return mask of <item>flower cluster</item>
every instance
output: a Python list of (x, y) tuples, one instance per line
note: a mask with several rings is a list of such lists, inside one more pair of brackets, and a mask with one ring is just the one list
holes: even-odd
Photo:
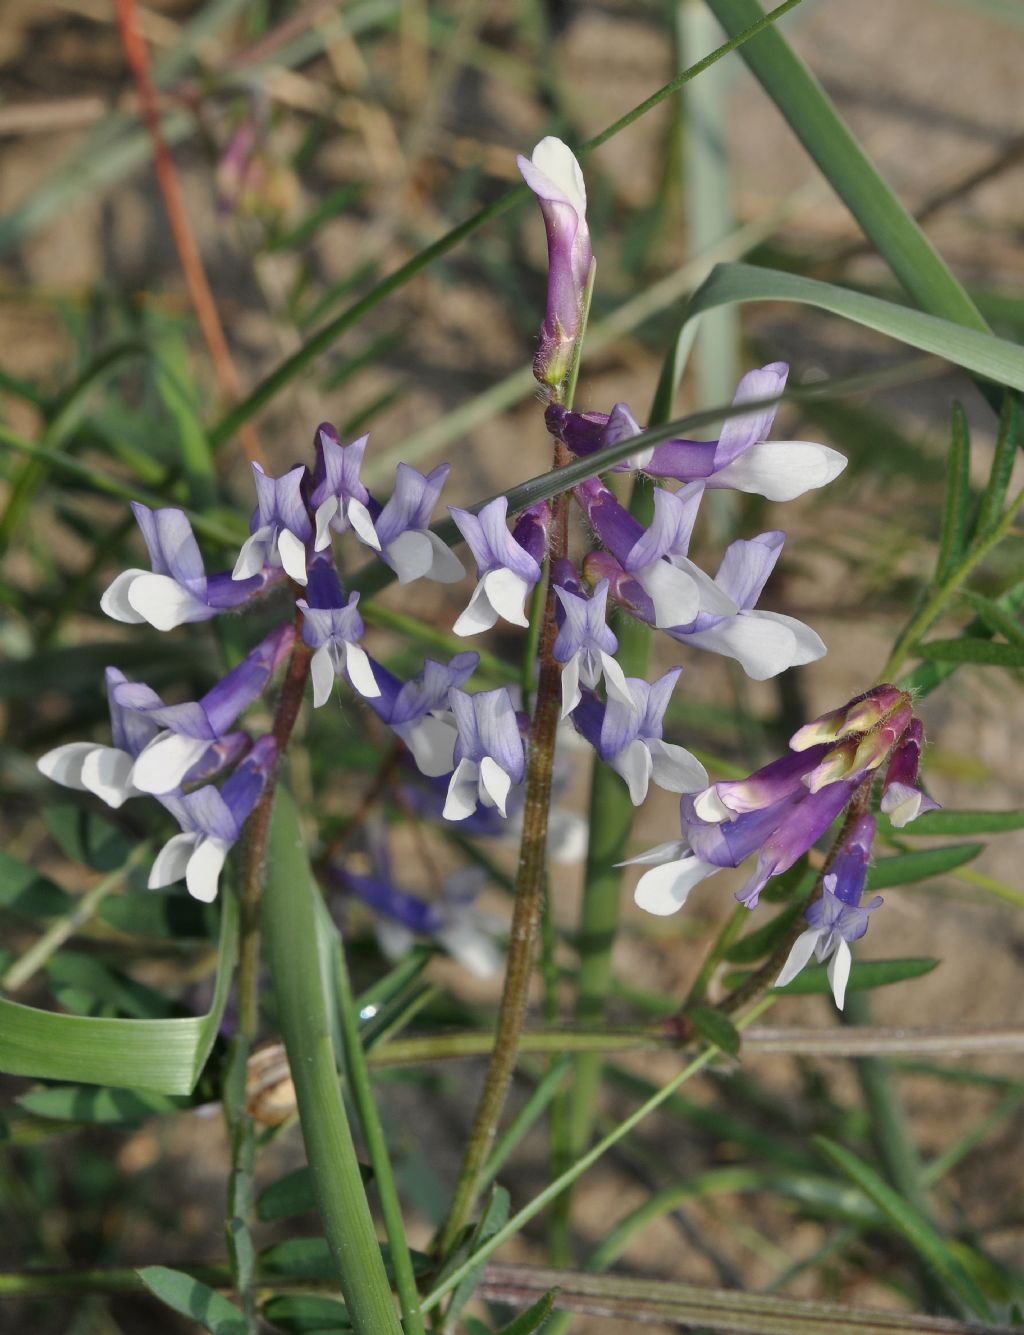
[(789, 982), (816, 952), (819, 961), (832, 957), (830, 976), (838, 1006), (842, 1006), (850, 965), (849, 943), (865, 935), (870, 914), (882, 901), (860, 906), (876, 823), (868, 808), (872, 789), (886, 761), (880, 806), (897, 828), (938, 805), (917, 786), (924, 728), (913, 714), (911, 697), (894, 686), (882, 684), (798, 730), (790, 740), (790, 752), (744, 779), (719, 782), (680, 800), (681, 837), (630, 860), (649, 867), (636, 886), (636, 902), (652, 914), (670, 915), (684, 906), (693, 887), (722, 868), (735, 868), (756, 855), (755, 866), (735, 898), (753, 910), (769, 880), (789, 870), (855, 800), (861, 813), (845, 830), (823, 882), (823, 894), (805, 910), (809, 928), (796, 942), (778, 983)]
[[(731, 543), (713, 577), (688, 554), (703, 497), (710, 488), (733, 488), (782, 502), (833, 480), (846, 464), (841, 454), (812, 442), (767, 440), (788, 370), (779, 362), (745, 374), (735, 393), (736, 411), (713, 441), (674, 440), (628, 450), (643, 431), (625, 403), (604, 413), (566, 408), (564, 391), (577, 357), (595, 271), (580, 165), (562, 142), (546, 138), (518, 166), (543, 210), (549, 253), (548, 301), (533, 369), (549, 400), (544, 419), (562, 457), (590, 458), (596, 472), (573, 488), (578, 551), (552, 559), (552, 506), (545, 500), (511, 516), (506, 496), (449, 513), (475, 564), (476, 586), (452, 629), (466, 639), (504, 622), (525, 628), (528, 604), (548, 563), (554, 621), (547, 642), (561, 671), (561, 716), (622, 779), (633, 804), (643, 803), (651, 782), (682, 796), (682, 840), (641, 858), (656, 865), (641, 878), (638, 901), (655, 913), (672, 912), (701, 878), (757, 852), (757, 867), (740, 898), (751, 908), (768, 878), (784, 870), (824, 832), (886, 755), (893, 754), (882, 808), (894, 821), (910, 819), (929, 803), (915, 784), (922, 736), (904, 695), (886, 686), (796, 735), (793, 753), (740, 784), (713, 785), (697, 758), (664, 735), (666, 714), (682, 667), (673, 667), (653, 683), (622, 672), (609, 607), (656, 628), (678, 645), (731, 657), (758, 681), (821, 657), (826, 648), (814, 630), (792, 617), (757, 606), (782, 549), (785, 534), (774, 530)], [(423, 578), (451, 585), (465, 576), (463, 562), (431, 526), (451, 466), (443, 464), (424, 474), (402, 463), (386, 500), (375, 498), (361, 478), (368, 437), (344, 445), (330, 424), (316, 430), (312, 458), (275, 477), (253, 464), (256, 507), (232, 569), (209, 575), (184, 511), (132, 506), (151, 562), (118, 575), (101, 599), (111, 618), (165, 631), (250, 607), (276, 591), (291, 599), (279, 625), (199, 701), (166, 705), (149, 687), (107, 669), (113, 746), (74, 742), (42, 756), (39, 767), (55, 781), (91, 792), (113, 806), (141, 794), (155, 795), (181, 827), (156, 858), (149, 884), (159, 887), (183, 877), (192, 895), (212, 899), (224, 861), (273, 774), (278, 752), (272, 735), (254, 739), (235, 723), (263, 694), (299, 639), (309, 653), (313, 708), (326, 705), (339, 679), (405, 746), (422, 777), (419, 799), (467, 831), (509, 821), (522, 809), (530, 721), (508, 688), (472, 689), (479, 655), (464, 651), (402, 680), (366, 652), (358, 591), (347, 594), (334, 559), (336, 543), (347, 543), (385, 564), (403, 586)], [(834, 874), (795, 960), (836, 950), (866, 927), (851, 855)], [(462, 897), (423, 916), (379, 860), (370, 879), (339, 871), (351, 891), (409, 928), (443, 940)], [(600, 475), (637, 470), (655, 481), (652, 521), (642, 525), (620, 502)]]

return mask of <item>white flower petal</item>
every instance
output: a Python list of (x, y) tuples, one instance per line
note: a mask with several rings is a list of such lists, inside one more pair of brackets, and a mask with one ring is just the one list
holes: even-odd
[(683, 840), (673, 840), (655, 846), (641, 853), (614, 865), (620, 867), (634, 865), (659, 865), (671, 861), (677, 861), (686, 853), (687, 846)]
[(454, 633), (462, 637), (466, 637), (480, 633), (493, 627), (498, 619), (498, 615), (488, 598), (484, 580), (481, 580), (477, 585), (468, 605), (455, 622), (453, 628)]
[(303, 586), (307, 584), (306, 559), (306, 547), (304, 542), (288, 529), (282, 529), (278, 536), (277, 546), (283, 568), (291, 579)]
[(212, 902), (217, 896), (219, 879), (230, 845), (222, 840), (207, 837), (201, 840), (189, 860), (186, 871), (186, 884), (189, 894), (203, 902)]
[(776, 988), (783, 987), (793, 980), (811, 960), (821, 933), (817, 928), (803, 931), (797, 938), (781, 971), (774, 984)]
[(365, 544), (377, 551), (381, 551), (381, 545), (373, 521), (365, 504), (352, 497), (347, 504), (346, 513), (350, 524), (359, 539)]
[(319, 552), (330, 546), (331, 540), (331, 533), (330, 524), (337, 514), (339, 507), (338, 497), (333, 495), (327, 497), (316, 509), (314, 517), (315, 534), (314, 539), (314, 551)]
[(633, 805), (638, 806), (645, 800), (653, 767), (652, 757), (646, 745), (638, 737), (619, 753), (611, 763), (613, 767), (626, 782)]
[(562, 698), (561, 719), (565, 719), (580, 702), (582, 698), (579, 682), (580, 653), (576, 652), (563, 667), (561, 674)]
[(452, 775), (442, 815), (444, 819), (455, 821), (466, 819), (476, 810), (478, 787), (478, 766), (468, 759), (462, 759)]
[(186, 622), (199, 601), (195, 596), (169, 576), (143, 573), (131, 583), (127, 595), (129, 603), (141, 619), (161, 631), (169, 631)]
[(142, 792), (156, 795), (167, 793), (178, 787), (191, 767), (201, 758), (210, 745), (210, 740), (192, 738), (169, 732), (164, 732), (157, 735), (141, 753), (135, 762), (130, 781)]
[(46, 753), (37, 760), (37, 767), (44, 776), (55, 782), (73, 789), (85, 791), (86, 787), (83, 778), (83, 767), (89, 755), (98, 748), (95, 743), (84, 741), (64, 744)]
[(481, 796), (489, 798), (492, 805), (496, 806), (502, 816), (506, 816), (506, 803), (512, 784), (511, 778), (491, 756), (485, 756), (480, 763), (479, 781)]
[(656, 784), (666, 791), (678, 793), (695, 792), (707, 786), (708, 776), (704, 766), (690, 753), (681, 746), (655, 739), (647, 743), (652, 759), (652, 776)]
[(694, 799), (694, 807), (696, 815), (705, 822), (717, 824), (734, 818), (737, 813), (725, 805), (718, 794), (716, 786), (712, 785)]
[(148, 880), (148, 888), (155, 889), (174, 883), (185, 876), (188, 863), (196, 845), (199, 835), (182, 832), (174, 836), (160, 849), (152, 866)]
[(674, 566), (691, 577), (696, 587), (701, 612), (724, 616), (734, 616), (739, 610), (738, 606), (728, 593), (719, 586), (713, 578), (687, 557), (677, 556), (670, 558)]
[(125, 571), (116, 577), (103, 594), (100, 603), (101, 610), (111, 618), (127, 624), (140, 624), (146, 619), (131, 605), (128, 594), (135, 580), (150, 573), (144, 570), (133, 568)]
[(345, 666), (349, 681), (355, 690), (365, 698), (375, 698), (380, 697), (381, 691), (372, 670), (368, 657), (360, 645), (345, 643)]
[(637, 706), (628, 685), (623, 670), (616, 660), (608, 653), (601, 651), (600, 656), (606, 688), (609, 699), (616, 699), (636, 712)]
[(400, 584), (408, 584), (428, 574), (433, 560), (433, 549), (425, 533), (418, 530), (407, 530), (396, 537), (384, 550), (384, 558), (396, 572)]
[(433, 550), (433, 556), (427, 577), (437, 582), (446, 583), (455, 583), (462, 579), (466, 572), (461, 560), (442, 539), (428, 529), (424, 533)]
[(512, 624), (527, 627), (529, 622), (525, 612), (525, 603), (530, 587), (526, 580), (508, 568), (500, 568), (485, 575), (482, 582), (486, 590), (488, 599), (492, 606), (502, 618)]
[(455, 743), (457, 739), (457, 729), (447, 721), (429, 715), (413, 724), (402, 725), (394, 730), (408, 746), (421, 773), (428, 777), (441, 777), (452, 772), (454, 761), (453, 756)]
[(689, 574), (666, 561), (661, 559), (636, 573), (634, 577), (651, 599), (654, 607), (656, 628), (664, 628), (685, 625), (693, 621), (698, 614), (700, 601), (697, 587)]
[(268, 527), (263, 527), (258, 529), (243, 543), (232, 572), (232, 580), (242, 580), (259, 573), (265, 563), (267, 552), (267, 546), (272, 530)]
[(794, 637), (795, 645), (790, 666), (798, 666), (819, 660), (827, 653), (827, 648), (820, 636), (809, 626), (795, 618), (779, 613), (767, 611), (758, 611), (755, 615), (759, 618), (778, 622), (790, 630)]
[(839, 1010), (844, 1009), (845, 995), (852, 965), (852, 953), (848, 942), (840, 938), (835, 954), (829, 964), (827, 972), (829, 981), (834, 995), (836, 1005)]
[(634, 900), (640, 908), (657, 916), (668, 916), (676, 912), (684, 906), (693, 887), (702, 880), (716, 872), (718, 868), (702, 862), (691, 854), (681, 859), (658, 866), (647, 872), (641, 877), (634, 893)]
[(335, 680), (335, 670), (329, 643), (324, 643), (314, 653), (310, 661), (310, 673), (313, 690), (313, 708), (319, 708), (330, 699)]
[(761, 681), (772, 677), (794, 665), (794, 659), (800, 656), (798, 643), (791, 629), (768, 615), (758, 612), (743, 612), (736, 616), (729, 617), (704, 631), (687, 634), (684, 643), (735, 659), (751, 679)]
[(558, 188), (574, 208), (581, 219), (585, 216), (587, 203), (584, 177), (578, 161), (567, 144), (555, 136), (546, 136), (537, 143), (531, 156), (532, 164)]
[(711, 485), (718, 487), (722, 486), (763, 496), (772, 501), (789, 501), (812, 489), (820, 488), (835, 479), (846, 467), (847, 459), (835, 450), (817, 443), (796, 441), (762, 441), (750, 446), (714, 475)]
[(103, 746), (93, 748), (82, 767), (81, 777), (83, 785), (112, 808), (119, 808), (129, 796), (135, 795), (138, 791), (131, 782), (134, 759), (130, 754), (117, 748)]

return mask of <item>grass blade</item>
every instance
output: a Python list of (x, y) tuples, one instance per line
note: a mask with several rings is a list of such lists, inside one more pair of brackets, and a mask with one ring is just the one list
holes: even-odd
[(967, 539), (970, 492), (970, 455), (971, 447), (969, 427), (964, 409), (958, 401), (954, 401), (952, 412), (951, 442), (948, 457), (944, 512), (934, 582), (941, 583), (948, 577), (963, 555)]

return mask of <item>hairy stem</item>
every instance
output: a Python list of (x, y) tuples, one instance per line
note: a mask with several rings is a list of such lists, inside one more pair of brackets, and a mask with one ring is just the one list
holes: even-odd
[(259, 1026), (260, 910), (273, 806), (276, 770), (287, 748), (303, 698), (311, 652), (297, 636), (288, 664), (275, 713), (273, 733), (278, 749), (277, 761), (247, 827), (240, 884), (240, 926), (237, 980), (237, 1029), (229, 1050), (224, 1083), (224, 1110), (230, 1138), (231, 1158), (226, 1207), (227, 1244), (235, 1285), (249, 1330), (257, 1330), (254, 1260), (247, 1226), (252, 1206), (252, 1179), (255, 1157), (255, 1128), (246, 1108), (246, 1071)]
[[(553, 652), (557, 631), (554, 589), (549, 586), (545, 602), (535, 709), (528, 742), (522, 834), (504, 985), (490, 1060), (449, 1213), (436, 1242), (440, 1255), (448, 1252), (467, 1221), (477, 1197), (482, 1171), (491, 1149), (512, 1076), (528, 998), (545, 884), (547, 838), (553, 764), (560, 703), (560, 669)], [(553, 501), (548, 547), (549, 563), (566, 556), (568, 525), (568, 495), (562, 494)], [(568, 463), (568, 450), (556, 441), (554, 467)]]

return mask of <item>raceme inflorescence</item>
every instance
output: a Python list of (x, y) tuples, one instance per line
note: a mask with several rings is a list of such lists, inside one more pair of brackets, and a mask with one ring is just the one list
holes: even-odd
[[(881, 685), (797, 732), (789, 753), (741, 781), (710, 784), (704, 767), (688, 750), (664, 737), (665, 715), (683, 667), (650, 681), (623, 673), (609, 610), (640, 620), (681, 646), (733, 658), (751, 679), (765, 680), (826, 653), (818, 633), (795, 618), (757, 606), (786, 540), (776, 529), (730, 543), (713, 577), (688, 555), (705, 493), (729, 488), (781, 503), (832, 481), (846, 465), (843, 456), (820, 443), (768, 440), (789, 369), (779, 361), (748, 372), (737, 386), (733, 412), (714, 441), (675, 439), (623, 453), (642, 429), (624, 402), (606, 412), (574, 410), (568, 402), (595, 273), (582, 172), (567, 146), (550, 137), (517, 164), (544, 212), (549, 254), (548, 300), (533, 370), (546, 395), (545, 422), (564, 459), (588, 460), (594, 473), (571, 488), (578, 551), (571, 556), (553, 546), (555, 504), (547, 499), (511, 515), (506, 496), (449, 512), (475, 564), (476, 584), (452, 629), (467, 640), (503, 622), (528, 628), (532, 593), (547, 576), (554, 593), (551, 653), (560, 673), (560, 715), (624, 781), (629, 800), (639, 805), (652, 783), (681, 796), (681, 837), (633, 860), (648, 865), (637, 887), (637, 903), (656, 915), (678, 910), (699, 880), (756, 857), (740, 902), (753, 909), (766, 882), (791, 867), (846, 811), (851, 815), (779, 981), (788, 981), (813, 956), (828, 960), (836, 1001), (842, 1005), (853, 942), (863, 935), (880, 900), (860, 903), (875, 828), (869, 800), (876, 777), (884, 772), (881, 808), (897, 826), (933, 805), (917, 784), (923, 734), (907, 694)], [(167, 705), (152, 689), (106, 669), (112, 743), (71, 742), (43, 755), (38, 767), (55, 782), (92, 793), (113, 807), (145, 794), (156, 798), (180, 826), (155, 857), (148, 884), (160, 888), (182, 878), (195, 898), (214, 899), (222, 867), (274, 773), (280, 749), (272, 733), (254, 738), (238, 721), (264, 695), (300, 640), (309, 652), (313, 707), (325, 706), (338, 680), (403, 743), (417, 778), (406, 800), (421, 812), (484, 833), (521, 816), (532, 720), (509, 688), (473, 689), (480, 656), (467, 650), (402, 679), (366, 652), (358, 592), (346, 593), (334, 552), (345, 543), (387, 566), (402, 586), (422, 579), (453, 585), (467, 576), (461, 557), (430, 527), (450, 470), (446, 463), (425, 474), (400, 462), (391, 493), (383, 502), (360, 479), (368, 437), (344, 444), (329, 423), (315, 431), (312, 458), (275, 478), (253, 464), (256, 503), (247, 537), (231, 569), (208, 575), (188, 518), (182, 509), (133, 506), (151, 566), (122, 572), (103, 595), (102, 608), (112, 619), (166, 630), (268, 605), (281, 611), (281, 622), (199, 700)], [(336, 879), (401, 931), (427, 935), (472, 958), (479, 972), (493, 966), (492, 951), (469, 923), (473, 893), (459, 885), (441, 904), (425, 906), (395, 883), (387, 857), (378, 851), (369, 876), (339, 868)], [(646, 525), (633, 516), (601, 475), (639, 473), (653, 483), (653, 517)]]

